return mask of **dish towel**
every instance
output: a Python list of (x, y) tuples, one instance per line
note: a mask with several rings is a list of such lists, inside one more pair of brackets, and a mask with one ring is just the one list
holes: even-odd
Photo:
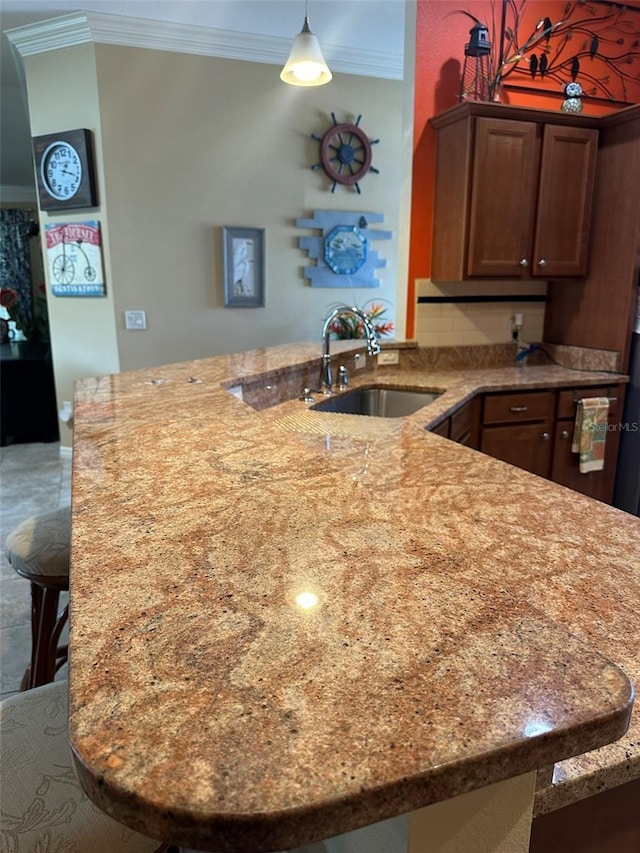
[(578, 401), (576, 417), (572, 443), (572, 452), (579, 453), (579, 469), (581, 473), (587, 473), (603, 470), (609, 406), (609, 400), (606, 396), (596, 398), (585, 398)]

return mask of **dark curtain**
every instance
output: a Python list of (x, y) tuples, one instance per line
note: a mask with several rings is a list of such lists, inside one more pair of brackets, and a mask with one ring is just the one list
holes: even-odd
[(31, 218), (29, 211), (21, 209), (9, 209), (0, 209), (0, 287), (5, 288), (11, 288), (16, 291), (29, 321), (33, 314), (29, 237), (27, 235), (27, 225)]

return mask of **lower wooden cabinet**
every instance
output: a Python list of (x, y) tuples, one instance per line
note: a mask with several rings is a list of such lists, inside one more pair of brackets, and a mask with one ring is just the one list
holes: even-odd
[(450, 422), (450, 438), (458, 443), (472, 448), (477, 449), (479, 445), (479, 438), (481, 398), (477, 397), (467, 403), (451, 415)]
[[(437, 434), (479, 450), (489, 455), (607, 503), (612, 500), (620, 436), (619, 425), (623, 409), (624, 385), (612, 385), (536, 391), (512, 391), (478, 396), (466, 404), (434, 429)], [(605, 396), (610, 400), (609, 421), (603, 470), (582, 474), (579, 469), (579, 457), (571, 448), (578, 399)]]
[[(624, 389), (622, 385), (611, 388), (601, 387), (560, 392), (558, 396), (558, 419), (555, 424), (553, 461), (551, 478), (556, 482), (594, 498), (608, 503), (612, 501), (620, 437), (619, 426), (623, 409)], [(603, 397), (608, 396), (610, 401), (607, 435), (605, 449), (605, 462), (603, 470), (584, 474), (579, 471), (578, 455), (572, 452), (571, 448), (577, 401), (582, 397)]]
[(455, 442), (475, 449), (479, 448), (480, 413), (482, 398), (477, 396), (454, 412), (451, 416), (434, 427), (430, 431), (445, 438), (451, 439)]
[(553, 422), (555, 406), (555, 393), (551, 391), (526, 391), (485, 395), (484, 399), (480, 451), (543, 477), (549, 477), (551, 466)]
[(450, 423), (451, 419), (448, 418), (430, 430), (432, 432), (436, 434), (445, 438), (450, 438)]
[(549, 477), (552, 454), (552, 421), (530, 424), (523, 424), (483, 428), (480, 448), (482, 452), (543, 477)]
[(640, 849), (640, 816), (638, 808), (640, 801), (640, 779), (635, 779), (544, 815), (534, 818), (532, 826), (529, 853), (637, 853)]

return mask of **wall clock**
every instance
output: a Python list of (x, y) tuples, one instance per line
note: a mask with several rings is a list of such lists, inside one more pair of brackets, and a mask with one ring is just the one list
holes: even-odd
[(84, 129), (77, 129), (34, 137), (33, 144), (37, 184), (41, 210), (79, 209), (97, 206), (97, 197), (91, 131)]
[(321, 138), (313, 133), (311, 137), (320, 143), (320, 162), (310, 167), (314, 169), (322, 168), (333, 182), (331, 193), (335, 191), (337, 184), (354, 187), (358, 194), (361, 192), (359, 182), (369, 171), (376, 173), (380, 171), (372, 166), (372, 146), (378, 143), (378, 139), (370, 140), (359, 126), (361, 116), (357, 117), (355, 124), (338, 122), (335, 114), (331, 113), (333, 123)]

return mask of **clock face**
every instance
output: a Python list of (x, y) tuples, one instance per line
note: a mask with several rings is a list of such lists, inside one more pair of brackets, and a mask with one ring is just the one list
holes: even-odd
[(79, 154), (73, 146), (63, 141), (54, 141), (44, 151), (41, 161), (41, 177), (43, 185), (51, 196), (55, 199), (61, 201), (74, 198), (81, 185), (83, 173), (82, 164)]

